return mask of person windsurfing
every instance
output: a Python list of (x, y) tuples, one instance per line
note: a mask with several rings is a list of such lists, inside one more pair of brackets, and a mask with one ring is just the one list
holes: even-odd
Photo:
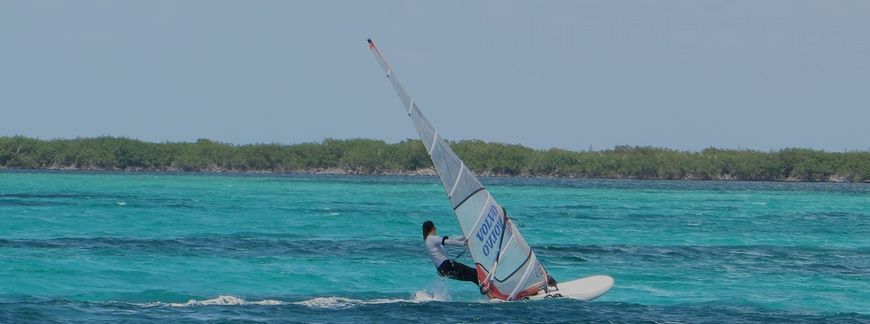
[(438, 275), (449, 278), (462, 281), (469, 281), (479, 286), (479, 284), (476, 270), (447, 257), (443, 245), (466, 246), (466, 239), (452, 239), (447, 236), (437, 237), (437, 230), (433, 222), (428, 220), (423, 222), (422, 229), (426, 250), (433, 264), (436, 268)]

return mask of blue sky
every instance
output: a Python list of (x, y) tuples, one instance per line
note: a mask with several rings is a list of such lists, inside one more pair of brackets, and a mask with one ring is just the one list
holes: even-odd
[(393, 91), (366, 47), (365, 38), (372, 37), (429, 119), (447, 139), (478, 139), (527, 145), (538, 148), (603, 149), (618, 145), (649, 145), (696, 151), (707, 147), (769, 149), (804, 147), (837, 151), (870, 149), (870, 1), (553, 1), (537, 2), (477, 1), (4, 1), (0, 2), (0, 135), (22, 135), (47, 139), (107, 135), (131, 137), (151, 141), (191, 141), (202, 137), (237, 144), (264, 142), (295, 143), (334, 138), (376, 138), (393, 142), (417, 136)]

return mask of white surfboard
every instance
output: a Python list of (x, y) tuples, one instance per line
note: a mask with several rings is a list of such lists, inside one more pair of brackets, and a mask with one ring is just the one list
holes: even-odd
[(614, 284), (614, 278), (604, 275), (596, 275), (557, 284), (557, 288), (550, 287), (549, 293), (543, 293), (527, 297), (528, 300), (535, 300), (551, 298), (568, 298), (589, 301), (593, 300), (606, 293)]

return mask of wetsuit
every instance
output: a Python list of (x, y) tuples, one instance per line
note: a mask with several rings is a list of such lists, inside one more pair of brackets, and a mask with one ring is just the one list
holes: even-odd
[(426, 249), (433, 264), (436, 267), (438, 275), (458, 280), (472, 282), (478, 285), (478, 280), (476, 270), (458, 262), (448, 259), (444, 250), (443, 245), (465, 246), (465, 239), (450, 239), (446, 236), (442, 237), (438, 237), (433, 235), (428, 235), (425, 241)]

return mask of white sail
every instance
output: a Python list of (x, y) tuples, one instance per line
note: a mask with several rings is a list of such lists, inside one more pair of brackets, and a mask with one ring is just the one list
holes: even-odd
[(400, 84), (394, 71), (372, 41), (368, 39), (369, 48), (376, 57), (401, 100), (405, 111), (412, 120), (441, 180), (467, 242), (470, 253), (475, 263), (482, 291), (491, 299), (514, 300), (534, 295), (547, 288), (547, 273), (515, 226), (506, 215), (505, 211), (481, 184), (473, 173), (453, 151), (439, 133), (435, 130)]

